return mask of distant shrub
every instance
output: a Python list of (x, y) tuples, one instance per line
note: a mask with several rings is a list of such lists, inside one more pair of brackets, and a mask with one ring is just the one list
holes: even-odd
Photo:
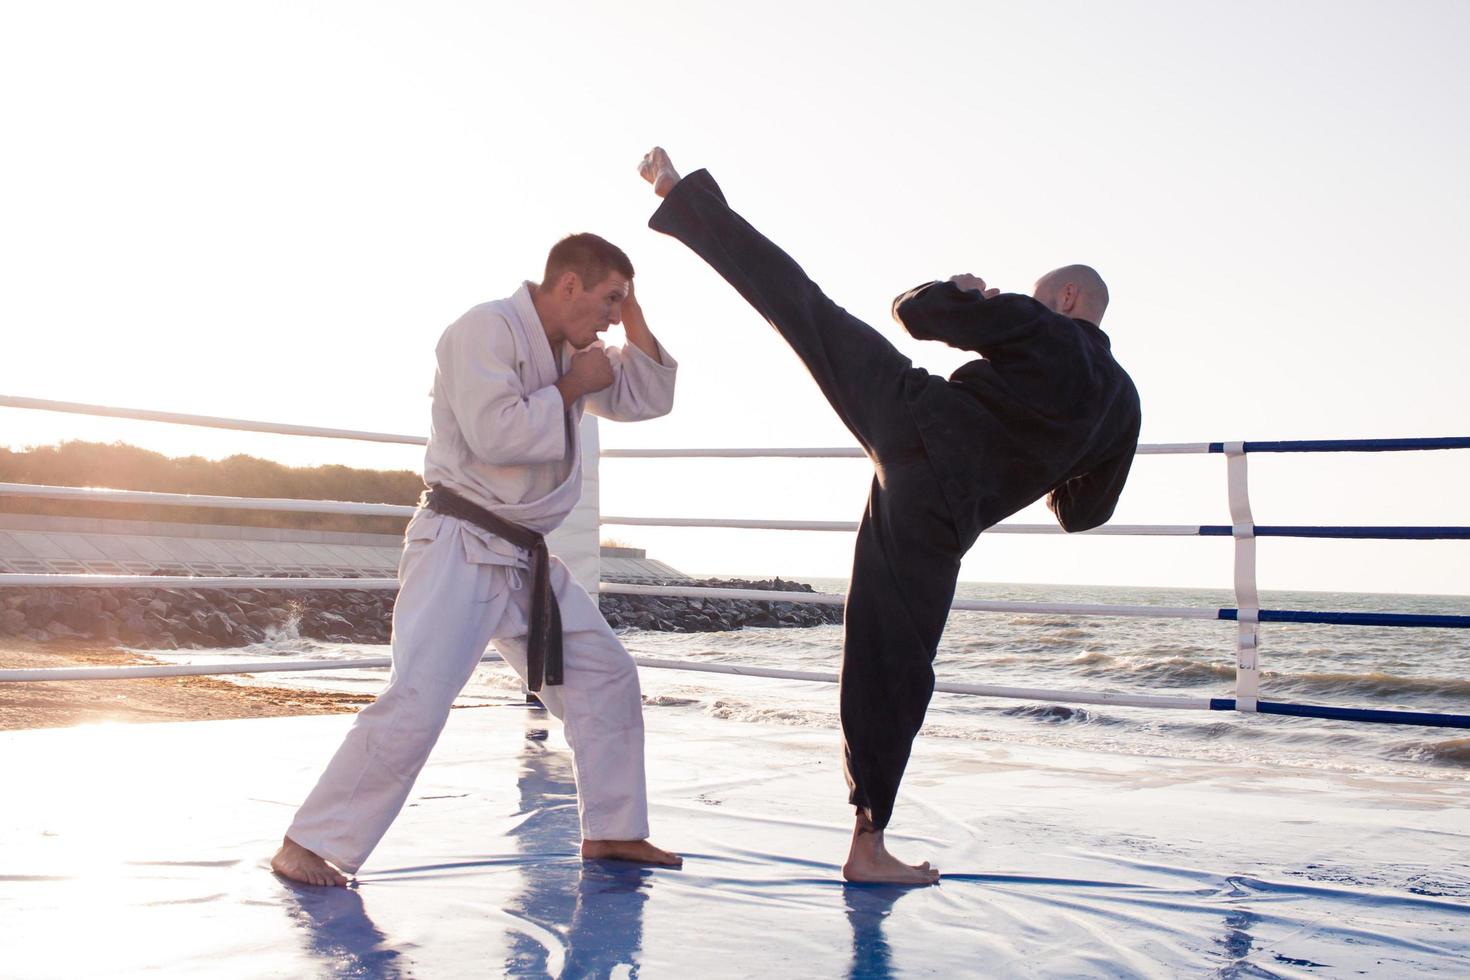
[[(294, 467), (242, 454), (215, 461), (196, 456), (174, 458), (120, 442), (111, 444), (71, 441), (53, 446), (28, 447), (20, 452), (0, 448), (0, 482), (250, 497), (290, 498), (402, 504), (414, 504), (423, 486), (416, 472), (360, 469), (337, 465)], [(40, 499), (0, 496), (0, 512), (194, 523), (204, 523), (384, 533), (400, 533), (407, 520), (398, 518), (234, 510)]]

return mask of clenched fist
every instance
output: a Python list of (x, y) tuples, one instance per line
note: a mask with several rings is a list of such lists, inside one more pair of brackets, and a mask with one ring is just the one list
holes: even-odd
[(614, 375), (611, 363), (605, 351), (600, 347), (590, 347), (574, 354), (567, 372), (556, 384), (563, 397), (564, 402), (568, 405), (587, 394), (605, 389), (613, 383)]
[(971, 274), (960, 274), (952, 277), (948, 280), (962, 290), (980, 292), (984, 298), (991, 298), (999, 294), (999, 288), (987, 288), (984, 280)]

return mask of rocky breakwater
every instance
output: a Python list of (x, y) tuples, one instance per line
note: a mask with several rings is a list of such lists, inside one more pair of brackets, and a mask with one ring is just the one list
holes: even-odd
[[(115, 589), (0, 589), (0, 637), (37, 642), (101, 642), (141, 649), (171, 649), (258, 644), (276, 636), (296, 636), (339, 644), (388, 644), (395, 593), (378, 589), (196, 589), (182, 588)], [(815, 626), (842, 622), (842, 607), (749, 599), (653, 597), (643, 595), (600, 595), (601, 610), (615, 629), (644, 629), (683, 633), (718, 632), (750, 626)], [(765, 592), (814, 592), (810, 585), (783, 580), (687, 579), (656, 583), (660, 585), (721, 589), (758, 589)]]
[[(842, 606), (763, 600), (601, 594), (598, 598), (601, 612), (613, 628), (636, 628), (661, 631), (688, 632), (732, 631), (747, 627), (804, 627), (842, 623)], [(811, 585), (777, 579), (755, 581), (732, 579), (674, 580), (644, 583), (649, 585), (815, 593)]]
[(382, 590), (205, 590), (166, 587), (141, 589), (0, 589), (0, 635), (39, 642), (88, 640), (148, 649), (244, 646), (284, 634), (327, 641), (381, 644), (388, 642), (395, 593)]
[[(0, 589), (0, 637), (40, 642), (97, 642), (146, 649), (239, 647), (285, 635), (339, 643), (386, 644), (389, 640), (395, 593), (388, 590), (322, 590), (192, 589), (180, 586), (147, 588), (38, 588)], [(841, 607), (773, 601), (601, 595), (600, 608), (612, 627), (682, 632), (728, 631), (746, 627), (801, 627), (842, 622)], [(778, 579), (759, 581), (711, 579), (660, 582), (664, 585), (813, 593), (812, 586)]]

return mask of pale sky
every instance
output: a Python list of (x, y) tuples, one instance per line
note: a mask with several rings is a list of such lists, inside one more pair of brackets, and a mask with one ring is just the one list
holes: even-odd
[[(1144, 442), (1470, 435), (1467, 321), (1461, 287), (1470, 255), (1468, 5), (1460, 2), (739, 4), (11, 3), (0, 9), (0, 119), (7, 149), (0, 157), (1, 393), (391, 432), (425, 433), (435, 339), (459, 313), (539, 275), (547, 248), (566, 232), (594, 230), (628, 250), (651, 326), (682, 365), (675, 413), (659, 422), (601, 427), (604, 447), (852, 445), (798, 362), (726, 284), (683, 247), (645, 228), (655, 201), (634, 167), (650, 144), (664, 144), (684, 171), (709, 166), (738, 210), (792, 253), (836, 301), (881, 329), (921, 365), (947, 374), (965, 355), (907, 339), (887, 317), (890, 297), (918, 282), (966, 271), (1018, 292), (1049, 268), (1082, 260), (1102, 270), (1115, 299), (1103, 325), (1144, 399)], [(1252, 458), (1255, 516), (1259, 523), (1469, 524), (1470, 451), (1452, 453)], [(862, 461), (605, 462), (602, 511), (609, 514), (856, 520), (869, 478)], [(965, 580), (1228, 586), (1228, 541), (987, 537), (965, 561)], [(1265, 587), (1470, 593), (1470, 549), (1462, 543), (1268, 542), (1259, 547)], [(247, 452), (292, 463), (419, 468), (415, 449), (245, 435), (0, 409), (0, 443), (17, 447), (69, 438), (121, 439), (175, 455)], [(847, 535), (605, 528), (693, 573), (843, 575), (850, 559)], [(1222, 458), (1141, 458), (1114, 520), (1129, 523), (1228, 523)]]

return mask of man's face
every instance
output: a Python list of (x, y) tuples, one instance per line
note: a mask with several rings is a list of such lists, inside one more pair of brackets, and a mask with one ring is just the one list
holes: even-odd
[(628, 279), (615, 272), (611, 272), (592, 289), (575, 289), (568, 305), (564, 338), (576, 349), (586, 348), (598, 339), (599, 335), (611, 325), (621, 321), (621, 303), (628, 296), (630, 284)]

